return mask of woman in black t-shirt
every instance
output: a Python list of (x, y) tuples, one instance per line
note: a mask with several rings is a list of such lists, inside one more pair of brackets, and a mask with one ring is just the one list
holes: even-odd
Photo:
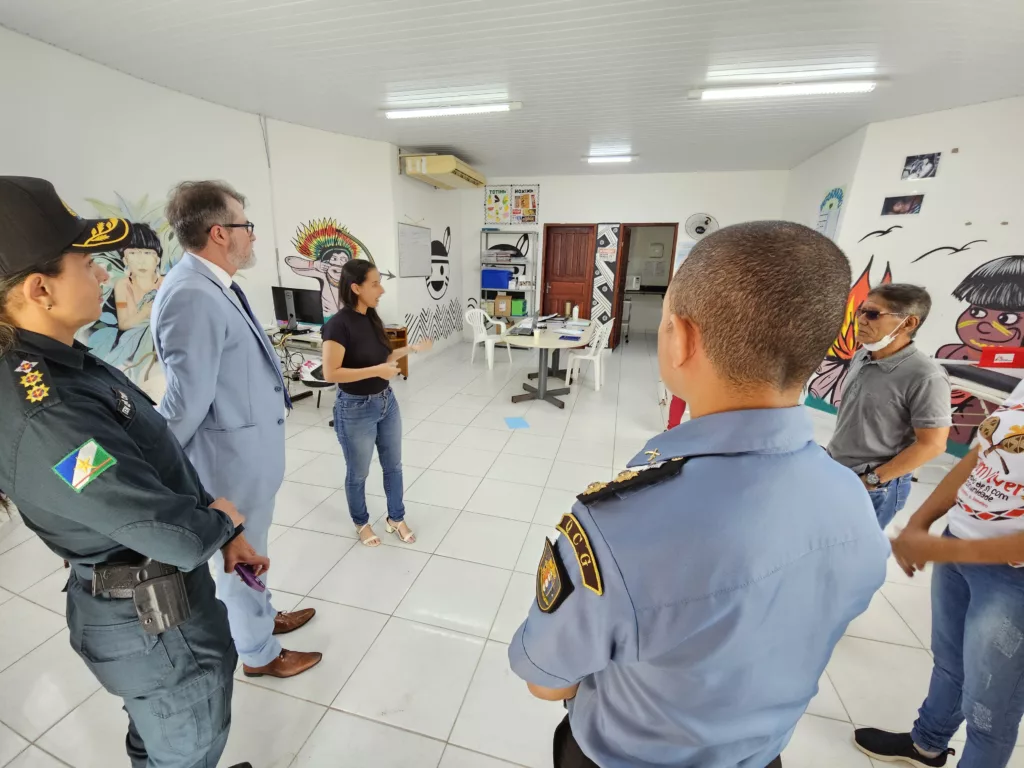
[(381, 321), (375, 309), (384, 292), (378, 270), (369, 262), (361, 259), (348, 261), (343, 267), (339, 291), (340, 311), (325, 324), (322, 330), (324, 379), (340, 384), (334, 414), (335, 429), (347, 464), (345, 488), (349, 511), (363, 545), (374, 547), (381, 543), (370, 525), (365, 495), (365, 485), (375, 445), (381, 462), (388, 512), (385, 529), (405, 543), (415, 543), (415, 537), (405, 521), (401, 456), (402, 429), (398, 403), (388, 383), (399, 371), (397, 360), (411, 352), (426, 351), (432, 347), (431, 339), (392, 351)]

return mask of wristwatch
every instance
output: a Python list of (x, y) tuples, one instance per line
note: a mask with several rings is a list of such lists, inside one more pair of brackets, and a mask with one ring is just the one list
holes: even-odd
[(876, 487), (881, 484), (881, 480), (875, 471), (870, 471), (863, 476), (868, 486)]

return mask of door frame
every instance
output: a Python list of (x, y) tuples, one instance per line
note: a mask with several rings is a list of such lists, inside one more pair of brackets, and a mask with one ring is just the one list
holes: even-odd
[(629, 243), (633, 229), (647, 227), (668, 227), (673, 229), (671, 252), (665, 256), (671, 260), (669, 285), (674, 277), (674, 265), (679, 233), (679, 222), (642, 222), (640, 223), (619, 223), (619, 231), (618, 250), (616, 260), (616, 271), (612, 310), (613, 326), (609, 342), (610, 348), (614, 349), (619, 343), (621, 331), (621, 318), (624, 299), (626, 280), (626, 270), (630, 248)]
[(587, 273), (587, 285), (585, 306), (580, 306), (580, 317), (590, 320), (593, 294), (594, 271), (596, 267), (596, 245), (598, 225), (585, 223), (545, 223), (543, 229), (543, 238), (541, 268), (538, 285), (537, 305), (539, 314), (543, 316), (544, 297), (546, 293), (546, 277), (548, 273), (548, 247), (549, 227), (567, 227), (588, 228), (590, 232), (588, 238), (588, 251), (592, 254), (590, 262), (590, 268)]

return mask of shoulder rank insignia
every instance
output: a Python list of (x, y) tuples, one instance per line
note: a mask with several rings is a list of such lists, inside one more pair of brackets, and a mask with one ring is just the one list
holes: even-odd
[(557, 608), (574, 590), (574, 586), (568, 576), (557, 548), (545, 537), (544, 546), (536, 577), (536, 598), (539, 609), (543, 612), (548, 613), (554, 612)]
[(677, 457), (654, 466), (637, 469), (630, 469), (620, 472), (613, 481), (604, 483), (598, 482), (590, 484), (585, 491), (577, 496), (578, 500), (587, 503), (609, 498), (622, 491), (653, 484), (679, 473), (682, 469), (686, 457)]
[(587, 535), (574, 514), (570, 513), (563, 516), (556, 528), (565, 535), (574, 550), (579, 566), (583, 585), (598, 595), (603, 595), (603, 585), (599, 568)]
[(47, 379), (45, 366), (41, 367), (38, 361), (22, 360), (20, 364), (13, 368), (16, 382), (21, 386), (25, 394), (25, 400), (29, 403), (38, 404), (50, 397), (51, 391), (50, 383)]
[(83, 489), (98, 477), (117, 463), (116, 459), (112, 456), (94, 440), (91, 439), (63, 459), (52, 470), (70, 487), (77, 493), (81, 493)]

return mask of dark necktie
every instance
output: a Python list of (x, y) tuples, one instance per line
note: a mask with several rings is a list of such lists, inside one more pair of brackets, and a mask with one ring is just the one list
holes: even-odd
[[(231, 289), (235, 294), (239, 300), (243, 308), (251, 320), (258, 331), (262, 333), (262, 327), (257, 320), (245, 295), (241, 288), (236, 282), (232, 282)], [(285, 403), (288, 409), (292, 409), (293, 405), (286, 386), (283, 390)]]

